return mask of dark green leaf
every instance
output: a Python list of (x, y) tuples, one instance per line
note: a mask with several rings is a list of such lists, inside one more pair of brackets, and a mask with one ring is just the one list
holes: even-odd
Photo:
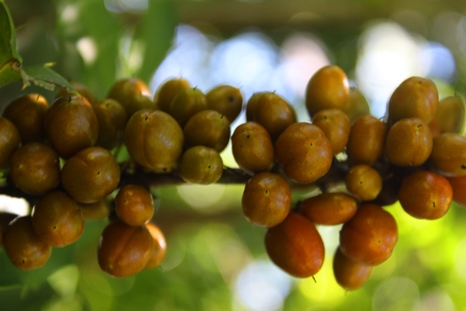
[(12, 19), (8, 9), (3, 0), (0, 0), (0, 87), (7, 84), (17, 81), (21, 79), (20, 71), (19, 70), (21, 66), (22, 60), (16, 49), (16, 33)]
[(136, 75), (144, 81), (149, 81), (157, 68), (164, 58), (171, 45), (174, 35), (175, 28), (177, 25), (173, 1), (163, 0), (153, 0), (149, 2), (149, 7), (144, 16), (142, 22), (137, 30), (135, 38), (138, 42), (142, 42), (144, 50), (143, 55), (142, 66)]
[(44, 88), (48, 90), (53, 91), (56, 86), (68, 88), (70, 91), (74, 89), (67, 80), (46, 65), (42, 66), (36, 66), (28, 67), (24, 68), (23, 75), (23, 85), (26, 86), (32, 83), (40, 87)]

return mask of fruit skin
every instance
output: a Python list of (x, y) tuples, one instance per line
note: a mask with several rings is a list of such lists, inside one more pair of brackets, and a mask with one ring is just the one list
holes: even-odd
[(63, 247), (71, 244), (77, 241), (82, 235), (84, 228), (84, 220), (78, 204), (65, 193), (58, 191), (53, 191), (40, 198), (33, 208), (32, 214), (32, 225), (34, 230), (44, 242), (55, 247)]
[(354, 121), (359, 117), (363, 115), (370, 114), (370, 108), (369, 104), (367, 100), (359, 89), (355, 87), (350, 87), (349, 96), (348, 100), (346, 104), (342, 109), (350, 119), (350, 123)]
[(263, 172), (255, 175), (249, 179), (245, 186), (242, 197), (242, 206), (243, 214), (249, 222), (255, 225), (268, 228), (276, 226), (286, 218), (291, 208), (292, 198), (291, 188), (287, 181), (281, 176), (277, 174), (268, 172)]
[(103, 199), (96, 202), (86, 204), (77, 202), (82, 214), (82, 216), (85, 221), (90, 220), (101, 220), (109, 216), (110, 212), (110, 208), (109, 204), (106, 199)]
[(273, 141), (290, 125), (296, 122), (296, 114), (293, 107), (283, 98), (275, 93), (265, 93), (257, 99), (257, 101), (252, 121), (254, 121), (262, 125), (266, 129)]
[(33, 229), (31, 216), (20, 216), (10, 222), (3, 236), (3, 247), (10, 261), (17, 267), (22, 270), (27, 271), (39, 268), (45, 265), (49, 258), (52, 250), (51, 246), (43, 241), (35, 232)]
[(305, 199), (299, 203), (299, 209), (303, 215), (316, 224), (323, 225), (337, 225), (342, 224), (349, 220), (357, 211), (357, 201), (351, 196), (347, 194), (334, 192), (336, 193), (324, 193), (311, 197)]
[(427, 124), (433, 119), (436, 113), (438, 106), (439, 95), (436, 86), (432, 81), (422, 77), (412, 76), (403, 81), (394, 91), (389, 99), (388, 108), (388, 123), (393, 124), (399, 120), (413, 117), (422, 119)]
[(333, 154), (337, 154), (345, 150), (348, 141), (351, 127), (350, 120), (346, 114), (342, 110), (338, 109), (324, 109), (315, 114), (312, 119), (312, 123), (316, 125), (323, 130), (325, 134), (330, 141), (332, 145)]
[(283, 222), (276, 226), (268, 229), (265, 236), (265, 245), (268, 256), (276, 265), (289, 274), (295, 277), (304, 278), (315, 275), (321, 268), (323, 264), (325, 256), (324, 244), (322, 239), (314, 224), (304, 216), (294, 212), (290, 212)]
[(208, 109), (206, 97), (204, 93), (200, 89), (196, 88), (189, 88), (180, 90), (173, 99), (170, 105), (168, 113), (183, 127), (190, 118), (195, 114), (203, 110)]
[(85, 97), (92, 105), (98, 102), (97, 98), (93, 92), (85, 85), (76, 81), (71, 81), (70, 84), (74, 89), (75, 90), (71, 90), (66, 87), (61, 87), (57, 92), (54, 97), (57, 98), (61, 96), (76, 95)]
[(98, 102), (92, 106), (99, 124), (99, 132), (97, 144), (107, 149), (111, 149), (119, 145), (123, 140), (123, 135), (127, 120), (127, 115), (126, 111), (120, 103), (113, 99), (108, 98)]
[(4, 233), (8, 227), (9, 223), (19, 215), (3, 211), (0, 211), (0, 247), (3, 246), (3, 237)]
[(165, 112), (169, 111), (171, 103), (173, 99), (180, 90), (187, 89), (191, 87), (189, 81), (181, 77), (171, 78), (163, 82), (157, 89), (153, 99), (154, 102), (159, 109)]
[(459, 177), (454, 177), (448, 178), (449, 181), (452, 188), (453, 194), (453, 201), (460, 205), (464, 207), (466, 207), (466, 190), (465, 192), (466, 186), (466, 176), (463, 176)]
[(403, 179), (400, 190), (398, 195), (401, 206), (408, 214), (416, 218), (433, 220), (443, 217), (449, 210), (453, 197), (453, 191), (449, 181), (444, 177), (438, 174), (429, 171), (422, 170), (412, 173)]
[(272, 94), (274, 93), (269, 91), (266, 91), (262, 92), (257, 92), (253, 93), (246, 103), (246, 120), (249, 121), (255, 121), (256, 110), (258, 101), (261, 96), (265, 94)]
[(129, 78), (123, 78), (116, 81), (111, 87), (107, 95), (107, 98), (111, 98), (117, 101), (122, 105), (126, 112), (128, 117), (130, 117), (137, 111), (143, 108), (148, 108), (153, 109), (156, 107), (152, 100), (152, 96), (149, 89), (148, 85), (143, 81), (134, 77)]
[(70, 95), (57, 98), (48, 109), (44, 117), (44, 128), (48, 139), (53, 147), (61, 157), (68, 158), (80, 150), (92, 146), (96, 145), (98, 137), (98, 122), (92, 107), (85, 97), (80, 97), (76, 95)]
[(432, 150), (433, 142), (432, 134), (430, 128), (422, 119), (416, 118), (405, 118), (398, 121), (389, 129), (385, 144), (385, 154), (390, 162), (395, 165), (404, 167), (419, 166), (426, 162), (430, 155)]
[(166, 242), (165, 237), (163, 233), (159, 227), (153, 223), (147, 223), (145, 226), (149, 231), (154, 241), (154, 246), (150, 257), (148, 262), (144, 268), (145, 269), (152, 269), (160, 265), (163, 261), (166, 255)]
[(290, 125), (278, 138), (275, 143), (275, 153), (277, 161), (283, 168), (286, 175), (291, 179), (299, 183), (310, 183), (318, 179), (327, 173), (331, 166), (333, 159), (333, 153), (331, 144), (323, 131), (316, 125), (304, 122), (299, 122)]
[(20, 135), (15, 125), (9, 120), (2, 116), (0, 116), (0, 169), (8, 167), (10, 163), (10, 159), (15, 151), (20, 145), (21, 141)]
[(254, 173), (271, 170), (275, 162), (274, 146), (269, 134), (263, 126), (258, 123), (249, 121), (236, 127), (231, 137), (232, 151), (234, 158), (239, 167), (243, 170)]
[(373, 266), (364, 264), (353, 260), (345, 255), (341, 252), (340, 248), (337, 248), (333, 258), (333, 270), (334, 276), (338, 284), (343, 288), (347, 290), (354, 290), (359, 288), (364, 285), (367, 280), (370, 276), (373, 270)]
[(306, 87), (305, 101), (308, 112), (311, 117), (321, 110), (331, 108), (343, 109), (346, 105), (349, 98), (350, 89), (347, 76), (341, 68), (335, 65), (328, 65), (319, 69), (310, 79)]
[(94, 203), (104, 198), (116, 189), (120, 180), (120, 169), (118, 164), (112, 154), (107, 150), (98, 146), (83, 149), (72, 157), (68, 159), (62, 169), (61, 176), (61, 181), (64, 188), (73, 199), (80, 203)]
[(147, 228), (144, 226), (130, 226), (119, 220), (117, 220), (108, 224), (103, 231), (100, 238), (98, 248), (98, 262), (101, 269), (105, 272), (116, 277), (125, 277), (137, 274), (146, 267), (152, 254), (154, 246), (154, 240)]
[(185, 150), (179, 162), (178, 169), (178, 173), (183, 180), (188, 183), (204, 184), (205, 185), (217, 182), (221, 177), (223, 173), (223, 161), (219, 153), (215, 149), (203, 146), (196, 146)]
[(369, 114), (366, 114), (356, 119), (352, 124), (349, 138), (346, 151), (348, 156), (348, 162), (352, 164), (366, 164), (371, 166), (383, 155), (384, 145), (387, 128), (386, 123)]
[(433, 138), (433, 144), (432, 151), (428, 161), (434, 171), (447, 177), (457, 177), (466, 175), (466, 137), (457, 133), (445, 133)]
[(464, 99), (458, 95), (452, 95), (444, 98), (439, 101), (439, 105), (436, 113), (434, 117), (429, 124), (432, 130), (434, 136), (444, 133), (461, 133), (463, 127), (465, 122), (465, 108), (466, 110)]
[(20, 147), (13, 155), (11, 159), (11, 165), (10, 176), (14, 184), (22, 191), (28, 194), (37, 195), (44, 194), (56, 188), (60, 182), (60, 168), (59, 157), (55, 150), (45, 143), (37, 142), (31, 142)]
[(43, 120), (48, 107), (48, 103), (45, 97), (37, 93), (31, 93), (19, 97), (8, 104), (3, 112), (3, 116), (11, 121), (16, 127), (21, 137), (21, 142), (26, 143), (33, 141), (42, 141), (45, 136), (43, 129)]
[(361, 205), (355, 215), (347, 222), (343, 225), (340, 231), (340, 247), (342, 252), (350, 258), (358, 262), (369, 265), (376, 265), (380, 264), (389, 258), (398, 239), (398, 230), (395, 218), (388, 212), (384, 210), (381, 206), (369, 203), (366, 203)]
[(184, 139), (186, 147), (193, 147), (199, 145), (210, 147), (221, 153), (229, 143), (231, 130), (230, 126), (230, 122), (228, 118), (217, 111), (209, 109), (198, 112), (191, 117), (184, 126), (183, 131)]
[(140, 185), (132, 184), (128, 184), (119, 189), (114, 201), (116, 214), (122, 221), (131, 226), (140, 226), (149, 222), (154, 214), (155, 210), (154, 203), (152, 195), (148, 189)]
[(382, 178), (379, 172), (370, 166), (364, 164), (360, 164), (351, 167), (346, 176), (345, 181), (346, 186), (350, 193), (362, 201), (370, 201), (374, 199), (378, 196), (382, 189)]
[(129, 119), (125, 129), (124, 138), (124, 142), (131, 157), (134, 161), (148, 170), (160, 173), (165, 173), (172, 172), (175, 168), (183, 150), (184, 138), (182, 129), (175, 119), (165, 112), (153, 110), (139, 110)]
[(219, 85), (209, 90), (206, 94), (207, 107), (220, 113), (226, 116), (229, 121), (232, 122), (239, 116), (243, 107), (243, 96), (239, 88), (229, 85)]

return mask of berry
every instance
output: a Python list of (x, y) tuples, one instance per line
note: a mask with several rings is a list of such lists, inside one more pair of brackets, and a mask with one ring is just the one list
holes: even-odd
[(125, 277), (137, 274), (146, 267), (152, 255), (154, 246), (154, 240), (146, 226), (130, 226), (121, 221), (116, 220), (108, 224), (102, 232), (98, 247), (98, 262), (101, 269), (112, 276), (119, 277)]
[(314, 223), (321, 225), (337, 225), (342, 224), (349, 220), (357, 211), (357, 201), (350, 195), (343, 193), (324, 193), (307, 198), (298, 203), (298, 206), (301, 213)]
[(343, 288), (347, 290), (354, 290), (360, 288), (367, 281), (371, 274), (373, 270), (373, 266), (361, 263), (354, 260), (348, 257), (342, 252), (340, 248), (336, 249), (333, 259), (333, 270), (334, 276), (338, 284)]
[(20, 135), (15, 125), (5, 117), (0, 116), (0, 169), (9, 167), (11, 157), (15, 151), (20, 145), (21, 141)]
[(466, 137), (460, 134), (454, 133), (445, 133), (433, 138), (433, 144), (432, 151), (429, 159), (429, 163), (435, 171), (447, 177), (457, 177), (466, 175)]
[(318, 179), (327, 173), (331, 166), (333, 158), (333, 153), (331, 144), (323, 131), (317, 126), (309, 123), (299, 122), (291, 125), (280, 135), (275, 143), (275, 152), (277, 161), (283, 168), (286, 175), (293, 180), (299, 183), (310, 183)]
[(345, 184), (349, 192), (362, 201), (369, 201), (374, 200), (378, 196), (382, 189), (382, 178), (378, 171), (373, 168), (365, 164), (355, 165), (356, 166), (351, 167), (346, 176), (345, 180)]
[(57, 98), (48, 109), (44, 117), (44, 126), (47, 137), (53, 147), (60, 156), (64, 158), (69, 158), (77, 152), (85, 148), (96, 145), (98, 137), (98, 122), (92, 107), (85, 97), (80, 97), (76, 95), (70, 95)]
[(97, 145), (101, 146), (107, 149), (111, 149), (122, 143), (124, 131), (127, 120), (127, 113), (120, 103), (113, 99), (108, 98), (98, 102), (92, 106), (97, 119), (98, 120), (99, 128)]
[(32, 221), (31, 216), (22, 216), (16, 218), (10, 222), (3, 235), (3, 247), (8, 257), (13, 264), (20, 269), (26, 271), (39, 268), (45, 265), (49, 259), (52, 249), (50, 245), (45, 242), (37, 235), (32, 226)]
[(184, 181), (188, 183), (203, 184), (205, 185), (217, 182), (223, 174), (223, 161), (218, 152), (213, 148), (202, 146), (196, 146), (186, 150), (181, 157), (178, 168), (178, 173)]
[(290, 125), (296, 122), (296, 114), (293, 108), (285, 99), (274, 93), (266, 93), (261, 95), (257, 101), (254, 113), (253, 120), (263, 126), (271, 136), (272, 140), (274, 140)]
[(334, 108), (343, 109), (348, 102), (350, 90), (348, 79), (344, 71), (339, 67), (335, 65), (327, 65), (318, 70), (310, 79), (306, 88), (305, 101), (307, 110), (310, 116), (312, 117), (321, 110), (325, 109)]
[(230, 136), (230, 122), (227, 117), (214, 110), (203, 110), (191, 116), (183, 128), (183, 133), (185, 141), (185, 145), (189, 148), (194, 146), (201, 145), (212, 148), (221, 153), (225, 149), (229, 142)]
[(148, 189), (142, 186), (133, 184), (129, 184), (120, 188), (115, 198), (115, 211), (119, 219), (131, 226), (140, 226), (149, 222), (154, 214), (155, 208), (152, 195)]
[(206, 94), (207, 107), (218, 112), (227, 117), (230, 122), (233, 122), (239, 115), (243, 107), (243, 95), (239, 89), (230, 85), (219, 85), (209, 90)]
[(206, 97), (202, 91), (197, 88), (187, 88), (179, 91), (173, 99), (170, 105), (168, 112), (179, 124), (183, 127), (190, 118), (195, 114), (203, 110), (208, 109)]
[(8, 104), (3, 112), (3, 116), (11, 121), (16, 127), (21, 137), (21, 142), (26, 143), (33, 141), (40, 141), (44, 140), (45, 136), (43, 129), (43, 123), (44, 117), (48, 108), (48, 102), (46, 98), (40, 94), (36, 93), (32, 93), (30, 94), (24, 95), (17, 98)]
[(40, 142), (31, 142), (20, 147), (13, 155), (11, 159), (11, 168), (10, 175), (13, 182), (20, 190), (26, 193), (36, 195), (44, 194), (54, 189), (59, 185), (60, 179), (60, 169), (59, 156), (52, 147)]
[(169, 111), (171, 103), (178, 92), (182, 90), (187, 89), (191, 87), (189, 83), (186, 79), (179, 77), (175, 78), (171, 78), (162, 83), (158, 88), (154, 96), (153, 100), (157, 107), (161, 110), (165, 112)]
[(255, 225), (263, 227), (274, 227), (283, 221), (289, 213), (291, 206), (292, 195), (291, 188), (286, 180), (280, 175), (268, 172), (263, 172), (255, 175), (249, 179), (245, 186), (242, 197), (242, 206), (243, 214), (249, 222)]
[(323, 241), (320, 234), (313, 223), (305, 217), (295, 212), (290, 212), (283, 222), (276, 226), (268, 229), (265, 236), (265, 245), (268, 256), (276, 265), (289, 274), (295, 277), (304, 278), (312, 276), (319, 272), (323, 264), (325, 256), (325, 251)]
[(389, 129), (385, 144), (385, 153), (389, 161), (394, 165), (407, 167), (414, 166), (421, 166), (429, 157), (432, 150), (433, 141), (431, 131), (429, 127), (425, 122), (418, 118), (406, 118), (398, 121)]
[(113, 84), (106, 97), (113, 99), (117, 101), (122, 105), (126, 112), (129, 118), (137, 111), (141, 109), (155, 109), (156, 105), (152, 100), (152, 96), (150, 92), (149, 88), (147, 84), (141, 80), (133, 77), (134, 78), (124, 78), (117, 81)]
[(241, 169), (250, 172), (254, 172), (254, 173), (271, 170), (275, 161), (274, 146), (269, 134), (263, 126), (255, 122), (247, 122), (238, 126), (231, 137), (232, 148), (232, 152), (235, 160)]
[(64, 188), (73, 199), (80, 203), (94, 203), (104, 198), (116, 189), (120, 180), (120, 169), (118, 164), (112, 154), (107, 150), (101, 147), (96, 146), (83, 149), (72, 157), (68, 159), (62, 169), (61, 176), (61, 181)]
[(342, 110), (338, 109), (324, 109), (315, 114), (312, 119), (312, 123), (318, 126), (325, 134), (331, 143), (333, 152), (335, 155), (345, 150), (349, 137), (351, 127), (349, 118)]
[(420, 171), (414, 172), (405, 177), (402, 183), (399, 193), (399, 201), (404, 210), (411, 216), (422, 219), (429, 219), (431, 220), (443, 217), (448, 211), (453, 198), (453, 191), (449, 181), (444, 177), (438, 174), (429, 171), (421, 170)]
[(348, 156), (348, 162), (352, 164), (364, 164), (372, 166), (376, 161), (380, 159), (383, 154), (385, 138), (387, 127), (384, 122), (369, 114), (367, 114), (360, 117), (354, 121), (351, 127), (349, 138), (346, 151)]
[(152, 223), (146, 223), (146, 227), (150, 233), (154, 241), (154, 245), (148, 262), (144, 268), (145, 269), (151, 269), (156, 267), (160, 265), (164, 259), (166, 254), (166, 242), (165, 237), (163, 233), (158, 226)]
[(131, 158), (137, 163), (147, 169), (155, 172), (162, 173), (172, 172), (175, 168), (183, 150), (184, 140), (182, 129), (175, 119), (165, 112), (150, 110), (140, 110), (133, 115), (129, 120), (126, 126), (124, 136), (124, 141)]
[(396, 221), (394, 217), (380, 206), (374, 204), (366, 203), (360, 206), (354, 216), (347, 222), (343, 225), (340, 231), (340, 249), (345, 255), (355, 261), (368, 265), (378, 265), (385, 261), (389, 258), (398, 239), (398, 230)]
[(82, 235), (84, 228), (84, 220), (80, 209), (77, 203), (64, 192), (56, 191), (52, 191), (40, 198), (33, 208), (32, 214), (32, 225), (34, 230), (41, 239), (46, 243), (55, 247), (63, 247), (71, 244), (77, 241)]
[(419, 118), (428, 124), (435, 116), (438, 106), (438, 91), (435, 84), (432, 81), (422, 77), (413, 76), (406, 79), (396, 88), (389, 99), (387, 113), (388, 111), (388, 123), (392, 124), (404, 118)]

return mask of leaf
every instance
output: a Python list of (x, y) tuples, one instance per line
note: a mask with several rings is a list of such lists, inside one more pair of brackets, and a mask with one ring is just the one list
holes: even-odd
[(23, 68), (22, 59), (16, 48), (16, 31), (10, 14), (4, 0), (0, 0), (0, 83), (0, 87), (20, 80), (23, 80), (23, 89), (30, 85), (32, 83), (38, 86), (52, 91), (57, 86), (66, 87), (73, 91), (73, 87), (66, 80), (53, 70), (49, 68), (50, 64), (46, 64), (42, 66), (36, 66)]
[(2, 64), (0, 68), (0, 87), (21, 80), (21, 75), (20, 71), (22, 66), (21, 62), (14, 58), (11, 58)]
[(53, 91), (56, 86), (61, 87), (65, 87), (69, 90), (75, 90), (68, 81), (56, 72), (49, 67), (49, 63), (42, 66), (25, 67), (23, 71), (23, 88), (27, 86), (31, 83), (37, 86), (44, 88), (48, 90)]
[(148, 9), (144, 14), (142, 22), (137, 30), (135, 37), (135, 42), (142, 42), (144, 46), (142, 66), (136, 74), (138, 77), (145, 81), (150, 81), (155, 71), (165, 57), (171, 45), (175, 32), (177, 21), (174, 8), (173, 1), (163, 0), (151, 0)]
[(0, 87), (7, 84), (17, 81), (21, 79), (20, 71), (22, 60), (16, 49), (16, 31), (11, 16), (7, 7), (3, 0), (0, 0)]
[(12, 58), (15, 58), (22, 62), (21, 56), (18, 53), (16, 49), (16, 32), (11, 16), (7, 7), (3, 0), (0, 0), (0, 32), (1, 30), (0, 39), (0, 63), (2, 65)]

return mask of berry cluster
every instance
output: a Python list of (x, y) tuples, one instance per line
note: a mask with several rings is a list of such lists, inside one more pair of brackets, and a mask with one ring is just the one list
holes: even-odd
[[(464, 100), (456, 95), (439, 100), (435, 83), (420, 77), (412, 77), (402, 82), (389, 99), (385, 121), (372, 116), (366, 100), (358, 89), (349, 87), (347, 76), (337, 65), (321, 67), (310, 79), (306, 91), (306, 105), (309, 121), (299, 121), (293, 106), (274, 92), (256, 92), (244, 103), (241, 90), (229, 85), (219, 85), (204, 93), (181, 77), (165, 81), (152, 96), (147, 85), (136, 77), (116, 81), (104, 100), (97, 100), (90, 90), (74, 83), (75, 90), (60, 89), (50, 106), (41, 94), (31, 94), (17, 98), (8, 105), (0, 119), (0, 167), (7, 175), (6, 187), (28, 198), (33, 208), (28, 216), (0, 214), (0, 239), (7, 255), (16, 266), (26, 271), (45, 265), (53, 247), (63, 247), (79, 240), (87, 219), (109, 219), (98, 246), (98, 261), (102, 270), (114, 276), (129, 276), (159, 265), (164, 259), (166, 248), (164, 234), (151, 222), (155, 208), (150, 185), (146, 179), (126, 178), (135, 172), (153, 176), (173, 175), (184, 183), (209, 184), (219, 182), (229, 169), (224, 166), (220, 153), (231, 143), (233, 155), (245, 184), (242, 200), (242, 212), (249, 223), (266, 228), (265, 247), (271, 260), (289, 274), (300, 278), (316, 275), (324, 263), (325, 247), (317, 226), (341, 225), (340, 243), (333, 260), (335, 278), (344, 289), (355, 289), (364, 284), (374, 267), (382, 263), (391, 255), (398, 238), (397, 221), (384, 207), (399, 201), (405, 211), (416, 218), (435, 219), (444, 216), (453, 201), (466, 206), (466, 137), (461, 135), (464, 112)], [(320, 191), (309, 197), (293, 197), (293, 188), (317, 186)], [(118, 162), (115, 153), (123, 147), (128, 151), (130, 162)], [(245, 109), (246, 121), (231, 131), (231, 124)]]
[[(334, 276), (339, 284), (348, 291), (363, 285), (375, 267), (389, 258), (398, 240), (398, 230), (395, 218), (384, 207), (399, 201), (403, 209), (411, 216), (422, 219), (438, 219), (446, 214), (453, 200), (466, 206), (466, 137), (461, 135), (465, 104), (460, 96), (452, 96), (440, 100), (436, 86), (432, 81), (421, 77), (411, 77), (402, 82), (390, 96), (385, 121), (370, 115), (366, 100), (358, 90), (350, 87), (345, 73), (337, 66), (322, 67), (309, 80), (306, 91), (306, 107), (311, 121), (297, 123), (292, 107), (274, 93), (254, 94), (246, 105), (247, 121), (236, 129), (232, 137), (233, 154), (240, 167), (255, 174), (245, 185), (242, 204), (244, 215), (253, 224), (267, 228), (265, 246), (270, 259), (283, 270), (296, 277), (314, 276), (322, 267), (325, 255), (324, 243), (316, 226), (341, 225), (338, 247), (334, 254), (333, 263)], [(319, 193), (299, 200), (292, 207), (292, 189), (302, 184), (319, 186)]]

